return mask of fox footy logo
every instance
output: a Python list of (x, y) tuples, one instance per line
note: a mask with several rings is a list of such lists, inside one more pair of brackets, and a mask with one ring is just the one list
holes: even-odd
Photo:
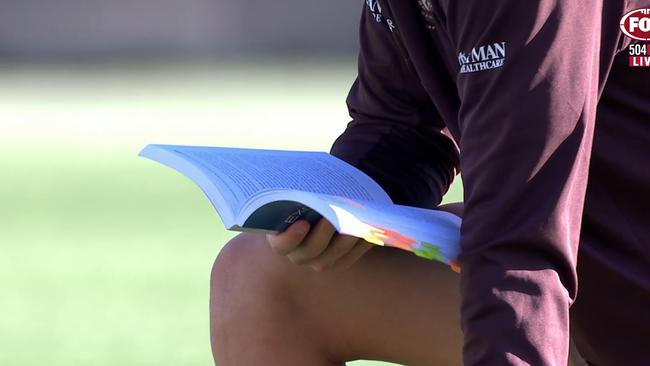
[(620, 19), (620, 29), (626, 36), (636, 40), (645, 41), (650, 41), (650, 9), (638, 9), (627, 13)]
[(650, 9), (638, 9), (627, 13), (620, 19), (620, 29), (626, 36), (635, 40), (628, 46), (629, 60), (629, 67), (650, 67), (650, 57), (647, 51), (648, 46), (647, 42), (650, 41)]

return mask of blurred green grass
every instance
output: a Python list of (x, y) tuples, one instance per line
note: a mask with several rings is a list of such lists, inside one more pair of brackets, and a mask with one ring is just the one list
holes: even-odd
[[(209, 202), (192, 182), (171, 170), (136, 156), (145, 142), (157, 142), (325, 149), (347, 122), (343, 102), (353, 71), (347, 66), (317, 66), (297, 74), (284, 73), (284, 64), (263, 72), (239, 67), (221, 68), (211, 74), (212, 68), (171, 68), (153, 73), (144, 69), (110, 70), (106, 74), (97, 70), (5, 70), (0, 96), (5, 102), (0, 109), (0, 166), (3, 172), (0, 188), (0, 365), (210, 365), (208, 321), (208, 280), (212, 262), (223, 244), (235, 234), (225, 231)], [(261, 125), (254, 133), (223, 135), (223, 113), (282, 126), (273, 135)], [(295, 107), (296, 101), (305, 101), (305, 107), (329, 112), (312, 114), (319, 138), (311, 138), (299, 131), (287, 138), (286, 126), (299, 126), (302, 114), (280, 113)], [(148, 114), (148, 109), (162, 109), (188, 118), (160, 121), (161, 112)], [(247, 88), (232, 89), (248, 73)], [(458, 200), (461, 188), (457, 185), (448, 196)], [(366, 366), (383, 364), (378, 362), (358, 361), (351, 365)], [(299, 83), (305, 77), (316, 80), (312, 86)], [(241, 99), (248, 100), (242, 110)]]

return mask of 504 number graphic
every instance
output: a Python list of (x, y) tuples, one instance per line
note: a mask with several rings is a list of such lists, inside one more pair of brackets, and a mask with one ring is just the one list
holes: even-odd
[(640, 44), (636, 43), (638, 44), (631, 44), (628, 49), (630, 57), (631, 56), (646, 56), (647, 54), (647, 44)]

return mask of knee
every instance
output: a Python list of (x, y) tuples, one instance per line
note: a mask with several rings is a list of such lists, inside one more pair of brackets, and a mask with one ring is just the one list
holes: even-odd
[[(292, 319), (296, 300), (290, 278), (295, 277), (292, 271), (293, 266), (286, 257), (275, 254), (267, 243), (264, 235), (245, 233), (234, 238), (223, 248), (215, 261), (212, 271), (210, 285), (210, 330), (213, 355), (221, 360), (230, 357), (240, 357), (236, 344), (249, 344), (254, 340), (281, 334), (288, 320)], [(232, 356), (229, 352), (236, 352)]]
[(231, 291), (234, 284), (232, 281), (238, 279), (239, 275), (246, 275), (245, 266), (246, 268), (246, 257), (249, 257), (255, 252), (249, 248), (257, 238), (253, 235), (247, 234), (239, 234), (226, 243), (217, 256), (212, 267), (210, 282), (211, 291), (215, 291), (219, 292), (226, 291)]
[[(249, 287), (258, 282), (262, 277), (259, 270), (264, 268), (257, 268), (257, 266), (262, 265), (260, 258), (264, 243), (263, 236), (247, 233), (243, 233), (238, 235), (232, 239), (222, 248), (213, 264), (210, 281), (210, 289), (212, 294), (225, 298), (232, 298), (238, 296)], [(254, 295), (252, 292), (248, 295)]]
[(210, 283), (210, 309), (213, 316), (217, 315), (221, 318), (235, 317), (240, 314), (257, 309), (262, 309), (274, 297), (273, 293), (281, 289), (286, 278), (287, 262), (286, 258), (273, 253), (263, 235), (247, 233), (242, 233), (230, 240), (221, 251), (215, 261), (212, 269)]
[[(305, 352), (312, 352), (309, 357), (322, 358), (317, 347), (309, 337), (296, 338), (295, 334), (305, 334), (304, 324), (312, 324), (302, 319), (300, 294), (302, 289), (301, 283), (305, 281), (304, 272), (310, 272), (291, 263), (287, 258), (272, 251), (264, 235), (243, 233), (229, 241), (221, 251), (214, 263), (211, 276), (210, 303), (210, 332), (213, 356), (217, 364), (257, 364), (261, 354), (293, 359), (303, 357)], [(299, 361), (288, 364), (315, 364)], [(296, 353), (295, 348), (299, 344), (300, 352)], [(256, 357), (256, 362), (245, 361)]]

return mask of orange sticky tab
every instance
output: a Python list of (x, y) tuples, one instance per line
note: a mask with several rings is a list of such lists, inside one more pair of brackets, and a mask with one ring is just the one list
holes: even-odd
[(460, 274), (461, 272), (461, 266), (459, 261), (457, 260), (455, 260), (450, 262), (450, 266), (453, 271)]

